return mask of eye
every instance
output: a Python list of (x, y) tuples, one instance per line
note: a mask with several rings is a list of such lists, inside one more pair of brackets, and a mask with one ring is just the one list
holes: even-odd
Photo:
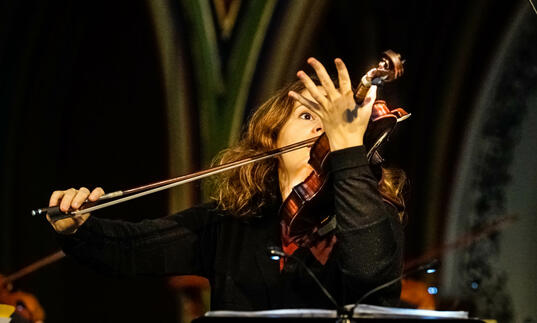
[(299, 118), (306, 120), (311, 120), (313, 119), (313, 115), (311, 113), (307, 112), (304, 112), (299, 115)]

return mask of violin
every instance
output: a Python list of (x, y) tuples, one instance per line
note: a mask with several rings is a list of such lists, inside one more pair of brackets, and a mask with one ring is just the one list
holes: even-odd
[(29, 293), (13, 290), (13, 287), (8, 277), (0, 275), (0, 304), (5, 304), (13, 306), (15, 309), (15, 313), (19, 316), (30, 322), (40, 322), (44, 321), (45, 313), (43, 308), (35, 296)]
[[(301, 247), (308, 247), (334, 230), (336, 225), (333, 207), (333, 195), (331, 191), (330, 179), (324, 168), (324, 163), (330, 151), (328, 137), (323, 133), (311, 147), (309, 163), (313, 170), (302, 183), (297, 184), (282, 204), (279, 211), (283, 230), (284, 244), (294, 243)], [(376, 100), (373, 106), (369, 124), (364, 136), (364, 144), (367, 150), (367, 157), (371, 165), (378, 166), (384, 161), (378, 152), (379, 147), (385, 142), (393, 131), (397, 123), (408, 118), (411, 115), (401, 108), (389, 109), (385, 101)], [(377, 67), (371, 70), (363, 76), (355, 95), (356, 106), (355, 111), (363, 101), (371, 85), (380, 85), (394, 80), (403, 74), (403, 62), (398, 54), (389, 50), (384, 53)]]
[(35, 296), (29, 293), (14, 290), (12, 283), (16, 280), (21, 278), (40, 269), (65, 257), (65, 253), (62, 251), (57, 251), (7, 276), (0, 275), (0, 304), (6, 304), (15, 307), (15, 312), (21, 317), (30, 322), (42, 322), (45, 317), (45, 311)]
[[(287, 234), (295, 241), (306, 238), (313, 232), (322, 236), (326, 230), (331, 232), (329, 224), (335, 227), (332, 217), (322, 217), (315, 215), (311, 217), (301, 216), (305, 211), (316, 210), (311, 214), (327, 214), (331, 212), (325, 207), (333, 203), (320, 202), (326, 198), (330, 202), (330, 195), (322, 189), (326, 184), (326, 175), (323, 170), (323, 163), (330, 150), (326, 134), (316, 137), (240, 160), (227, 163), (206, 170), (161, 181), (123, 191), (117, 191), (103, 195), (95, 202), (86, 202), (78, 210), (60, 211), (59, 206), (36, 209), (31, 211), (33, 216), (48, 214), (53, 221), (94, 211), (197, 180), (252, 163), (266, 159), (275, 157), (288, 152), (307, 147), (312, 147), (310, 162), (314, 171), (302, 185), (295, 187), (291, 194), (282, 205), (280, 213), (283, 219)], [(401, 108), (390, 110), (383, 101), (376, 101), (373, 106), (370, 123), (364, 137), (364, 143), (368, 150), (367, 157), (373, 165), (381, 164), (382, 160), (377, 151), (381, 144), (387, 139), (397, 123), (411, 116)], [(379, 85), (394, 80), (403, 74), (403, 62), (398, 54), (389, 50), (384, 52), (377, 67), (370, 70), (362, 79), (355, 93), (355, 100), (359, 105), (363, 101), (371, 85)], [(354, 111), (349, 111), (350, 114), (357, 113), (358, 104)]]

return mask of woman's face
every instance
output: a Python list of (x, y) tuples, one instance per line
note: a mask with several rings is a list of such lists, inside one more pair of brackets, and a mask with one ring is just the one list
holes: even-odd
[[(291, 115), (282, 128), (279, 133), (277, 141), (277, 148), (281, 147), (321, 135), (324, 130), (322, 123), (318, 116), (311, 110), (300, 103), (296, 102), (293, 108)], [(309, 158), (310, 148), (304, 148), (281, 155), (279, 168), (286, 173), (287, 176), (291, 177), (290, 180), (294, 181), (293, 178), (305, 174), (301, 181), (310, 173), (312, 169), (308, 162)], [(302, 94), (309, 99), (314, 100), (307, 92)]]

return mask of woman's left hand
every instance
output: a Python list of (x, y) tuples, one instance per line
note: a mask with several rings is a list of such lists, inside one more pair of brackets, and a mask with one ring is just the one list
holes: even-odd
[(331, 149), (333, 151), (350, 147), (363, 145), (363, 139), (370, 117), (373, 104), (376, 98), (376, 86), (372, 85), (366, 97), (361, 105), (357, 105), (355, 101), (348, 70), (342, 60), (338, 58), (335, 59), (335, 64), (338, 72), (339, 88), (336, 88), (325, 68), (319, 61), (314, 58), (309, 58), (308, 62), (314, 69), (321, 84), (318, 87), (304, 71), (298, 71), (297, 75), (304, 85), (306, 89), (303, 93), (298, 93), (291, 90), (288, 95), (316, 113), (322, 121), (324, 130), (329, 140)]

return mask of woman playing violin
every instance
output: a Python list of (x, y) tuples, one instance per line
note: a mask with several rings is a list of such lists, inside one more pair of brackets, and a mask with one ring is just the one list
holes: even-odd
[[(285, 236), (278, 214), (279, 207), (295, 186), (304, 180), (313, 170), (308, 163), (310, 149), (305, 148), (223, 173), (216, 179), (213, 202), (188, 209), (172, 216), (134, 223), (101, 219), (85, 214), (56, 221), (47, 216), (51, 224), (58, 233), (65, 253), (102, 272), (120, 275), (171, 275), (192, 274), (206, 277), (211, 285), (211, 309), (216, 310), (255, 310), (285, 308), (334, 308), (306, 272), (292, 257), (278, 263), (268, 257), (267, 248), (278, 246), (302, 260), (341, 304), (353, 303), (369, 290), (400, 275), (402, 267), (402, 232), (398, 209), (393, 203), (387, 203), (383, 196), (391, 195), (393, 200), (399, 198), (397, 187), (399, 181), (390, 179), (386, 172), (380, 181), (372, 174), (363, 144), (363, 140), (376, 94), (376, 86), (372, 86), (354, 118), (349, 118), (345, 111), (354, 109), (356, 104), (348, 72), (342, 60), (335, 59), (339, 79), (334, 83), (321, 63), (313, 58), (307, 61), (315, 70), (319, 84), (302, 71), (297, 72), (298, 81), (282, 89), (257, 109), (251, 118), (239, 144), (220, 153), (216, 162), (222, 163), (324, 134), (328, 137), (331, 151), (324, 164), (330, 175), (336, 224), (332, 232), (306, 246), (296, 245)], [(104, 194), (103, 189), (54, 191), (49, 206), (60, 206), (61, 211), (76, 210), (87, 200), (94, 201)], [(365, 302), (393, 306), (399, 299), (400, 287), (396, 285), (373, 294)]]

